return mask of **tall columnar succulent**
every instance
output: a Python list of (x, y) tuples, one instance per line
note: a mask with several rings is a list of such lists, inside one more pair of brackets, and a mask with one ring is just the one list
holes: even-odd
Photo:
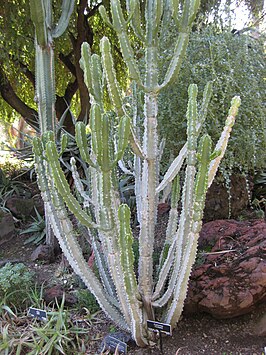
[[(195, 259), (207, 188), (211, 184), (225, 150), (240, 102), (239, 96), (234, 98), (220, 139), (213, 150), (209, 135), (200, 136), (211, 94), (211, 83), (206, 85), (201, 106), (197, 102), (197, 85), (191, 84), (188, 91), (187, 124), (187, 142), (159, 182), (159, 167), (162, 154), (157, 131), (157, 98), (160, 91), (176, 79), (185, 53), (192, 24), (199, 6), (199, 0), (185, 0), (181, 5), (178, 1), (146, 0), (145, 13), (141, 13), (139, 0), (127, 0), (128, 18), (124, 16), (119, 0), (110, 0), (112, 21), (104, 7), (99, 9), (104, 21), (116, 31), (132, 85), (134, 107), (130, 110), (124, 103), (114, 68), (109, 40), (105, 37), (101, 40), (100, 47), (101, 55), (92, 54), (87, 43), (83, 43), (81, 65), (90, 94), (91, 103), (89, 140), (84, 123), (76, 124), (76, 139), (85, 168), (89, 190), (85, 190), (73, 157), (71, 163), (74, 183), (83, 204), (72, 194), (60, 165), (60, 156), (51, 133), (44, 134), (41, 138), (34, 138), (34, 150), (39, 184), (43, 198), (48, 207), (51, 223), (62, 249), (76, 273), (81, 277), (108, 316), (121, 328), (130, 332), (139, 346), (149, 346), (152, 337), (146, 326), (146, 320), (160, 319), (175, 326), (182, 312), (189, 276)], [(122, 160), (129, 142), (134, 156), (134, 169), (130, 172), (135, 178), (135, 184), (138, 222), (140, 226), (138, 271), (135, 270), (132, 233), (130, 223), (130, 211), (128, 206), (120, 203), (116, 180), (117, 166)], [(171, 207), (165, 242), (157, 268), (153, 266), (154, 235), (159, 194), (172, 183)], [(178, 31), (174, 52), (162, 82), (158, 64), (160, 35), (171, 18), (177, 23)], [(87, 227), (94, 253), (99, 276), (95, 275), (85, 260), (78, 242), (76, 232), (69, 217), (70, 211), (82, 225)], [(145, 52), (145, 70), (140, 70), (128, 34), (129, 25), (142, 44)], [(113, 110), (112, 114), (105, 111), (103, 99), (106, 84)], [(136, 87), (145, 94), (142, 115), (138, 112), (140, 105), (134, 95)], [(185, 166), (185, 176), (182, 188), (178, 176), (181, 166)], [(180, 194), (182, 211), (178, 217), (177, 209)]]
[(53, 24), (52, 5), (52, 0), (30, 0), (31, 18), (35, 27), (35, 41), (36, 57), (35, 61), (36, 71), (36, 99), (38, 106), (40, 129), (42, 133), (46, 132), (48, 130), (55, 130), (55, 84), (54, 61), (53, 39), (61, 36), (68, 26), (69, 20), (74, 8), (75, 0), (63, 0), (62, 3), (61, 15), (57, 24)]
[[(56, 95), (55, 88), (54, 52), (53, 47), (53, 39), (61, 36), (68, 26), (69, 20), (74, 8), (75, 0), (63, 0), (61, 10), (61, 15), (57, 24), (53, 24), (52, 7), (52, 0), (30, 0), (31, 18), (35, 27), (35, 62), (36, 90), (35, 99), (38, 105), (38, 111), (40, 131), (42, 135), (49, 130), (56, 131), (55, 102)], [(49, 223), (49, 216), (47, 213), (47, 207), (45, 203), (46, 225), (46, 243), (52, 247), (54, 243), (54, 240)]]

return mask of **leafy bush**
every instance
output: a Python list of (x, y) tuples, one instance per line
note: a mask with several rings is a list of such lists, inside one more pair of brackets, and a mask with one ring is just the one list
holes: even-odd
[[(230, 31), (219, 32), (210, 27), (198, 32), (192, 33), (186, 59), (180, 73), (180, 79), (177, 84), (173, 85), (160, 95), (160, 128), (162, 135), (166, 137), (165, 161), (169, 162), (170, 152), (175, 156), (186, 141), (186, 116), (185, 112), (187, 99), (187, 88), (190, 83), (197, 83), (201, 95), (206, 81), (213, 81), (213, 95), (209, 108), (204, 130), (209, 133), (216, 143), (219, 133), (222, 129), (231, 98), (235, 95), (241, 95), (241, 107), (229, 143), (225, 157), (222, 163), (223, 168), (231, 169), (236, 168), (243, 170), (258, 169), (265, 166), (265, 158), (266, 138), (264, 94), (265, 90), (264, 76), (265, 72), (263, 38), (255, 39), (251, 37), (251, 31), (238, 35), (233, 35)], [(173, 35), (167, 34), (165, 45), (166, 50), (162, 65), (166, 66), (171, 46)]]
[(24, 264), (20, 263), (13, 265), (10, 263), (8, 263), (0, 269), (0, 299), (5, 300), (5, 303), (14, 305), (15, 306), (21, 306), (29, 290), (33, 284), (33, 275)]

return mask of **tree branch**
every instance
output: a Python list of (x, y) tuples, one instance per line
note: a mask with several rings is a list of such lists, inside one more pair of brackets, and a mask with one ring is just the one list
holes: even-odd
[(103, 5), (103, 2), (101, 2), (99, 3), (91, 9), (89, 10), (86, 16), (88, 18), (89, 18), (95, 15), (96, 12), (101, 5)]
[(70, 58), (73, 53), (74, 52), (69, 53), (68, 55), (64, 55), (64, 54), (60, 52), (59, 54), (59, 58), (61, 61), (65, 66), (71, 73), (72, 75), (76, 77), (76, 69), (75, 65), (71, 62)]
[(74, 82), (69, 82), (65, 91), (64, 98), (66, 101), (70, 103), (71, 100), (78, 89), (78, 82), (76, 78)]
[(38, 121), (38, 113), (27, 105), (18, 97), (8, 79), (3, 69), (3, 66), (1, 62), (0, 65), (0, 92), (3, 99), (14, 109), (24, 118), (29, 125), (35, 129), (38, 129), (39, 126)]
[(84, 41), (88, 42), (91, 46), (93, 42), (93, 34), (92, 30), (88, 24), (87, 15), (85, 15), (85, 10), (87, 10), (88, 2), (87, 0), (80, 0), (77, 10), (78, 15), (77, 18), (77, 37), (71, 39), (73, 45), (74, 51), (75, 64), (79, 89), (80, 97), (81, 108), (80, 113), (77, 120), (83, 120), (84, 118), (88, 118), (89, 113), (90, 109), (89, 96), (88, 90), (84, 82), (84, 78), (82, 69), (80, 68), (79, 61), (81, 57), (81, 46)]
[(13, 56), (10, 56), (10, 58), (14, 64), (18, 66), (21, 70), (21, 71), (29, 80), (32, 84), (35, 89), (35, 75), (29, 70), (28, 66), (19, 60), (14, 58)]

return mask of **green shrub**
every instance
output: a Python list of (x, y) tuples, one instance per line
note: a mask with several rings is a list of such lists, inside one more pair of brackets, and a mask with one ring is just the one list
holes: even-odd
[(8, 263), (0, 269), (0, 298), (4, 303), (13, 305), (16, 307), (20, 307), (24, 301), (24, 300), (27, 295), (27, 293), (33, 285), (33, 273), (29, 271), (27, 267), (24, 264), (20, 263), (13, 265), (10, 263)]
[[(187, 59), (181, 69), (179, 81), (163, 92), (160, 97), (159, 121), (161, 134), (166, 138), (165, 157), (164, 161), (168, 163), (171, 152), (174, 157), (186, 141), (186, 117), (185, 113), (187, 98), (187, 88), (190, 83), (196, 83), (201, 94), (207, 81), (211, 81), (213, 85), (213, 95), (208, 110), (208, 114), (203, 132), (209, 133), (215, 143), (221, 131), (228, 111), (229, 102), (234, 95), (241, 95), (241, 106), (221, 168), (229, 170), (235, 169), (244, 171), (262, 168), (265, 166), (266, 129), (264, 97), (265, 87), (265, 70), (263, 38), (257, 39), (252, 38), (252, 32), (246, 32), (239, 35), (234, 35), (229, 31), (219, 32), (215, 29), (208, 27), (192, 34), (187, 53)], [(171, 51), (166, 48), (171, 48), (173, 34), (167, 34), (166, 40), (164, 44), (166, 49), (162, 64), (165, 68), (167, 64), (167, 58)]]

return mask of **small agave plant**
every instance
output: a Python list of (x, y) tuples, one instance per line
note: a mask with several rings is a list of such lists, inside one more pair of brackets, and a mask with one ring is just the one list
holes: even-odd
[[(200, 4), (199, 0), (172, 1), (162, 0), (147, 0), (145, 4), (137, 0), (126, 0), (127, 18), (119, 0), (110, 0), (111, 19), (103, 5), (99, 9), (102, 19), (116, 31), (123, 57), (128, 69), (128, 74), (134, 88), (144, 94), (144, 103), (138, 102), (138, 95), (134, 95), (130, 109), (124, 103), (123, 94), (116, 77), (109, 39), (105, 37), (100, 41), (100, 55), (92, 54), (88, 43), (83, 43), (81, 65), (90, 95), (91, 104), (90, 119), (90, 137), (87, 136), (85, 124), (78, 122), (76, 126), (76, 141), (82, 158), (86, 184), (80, 178), (75, 159), (71, 158), (71, 169), (79, 200), (73, 195), (60, 164), (60, 157), (67, 144), (66, 136), (62, 136), (61, 147), (59, 152), (52, 132), (48, 132), (33, 141), (36, 168), (40, 190), (48, 212), (50, 223), (63, 251), (74, 270), (82, 279), (88, 288), (93, 293), (104, 312), (121, 328), (130, 333), (138, 345), (142, 347), (151, 345), (153, 337), (146, 324), (146, 320), (157, 320), (165, 322), (175, 327), (181, 315), (191, 269), (195, 260), (207, 188), (211, 185), (225, 150), (240, 102), (239, 97), (234, 97), (221, 136), (213, 150), (210, 136), (200, 134), (203, 125), (211, 95), (211, 83), (206, 84), (201, 105), (197, 101), (197, 85), (191, 84), (188, 91), (187, 122), (187, 141), (161, 180), (159, 176), (163, 145), (160, 141), (157, 128), (158, 96), (162, 90), (176, 80), (185, 54), (193, 21)], [(134, 176), (138, 223), (140, 228), (138, 239), (139, 249), (138, 269), (135, 271), (130, 210), (128, 206), (120, 202), (117, 178), (118, 165), (123, 166), (123, 155), (129, 147), (134, 157), (134, 166), (129, 173)], [(154, 236), (159, 195), (170, 185), (172, 186), (171, 205), (164, 246), (157, 266), (153, 266)], [(98, 270), (97, 274), (88, 266), (78, 242), (77, 232), (69, 216), (70, 212), (88, 230)], [(172, 56), (165, 74), (159, 73), (160, 41), (168, 26), (174, 23), (177, 28), (177, 35)], [(140, 69), (128, 32), (129, 25), (144, 49), (145, 67)], [(105, 111), (104, 93), (107, 89), (112, 107), (112, 113)], [(182, 189), (178, 176), (182, 166), (186, 170)], [(176, 209), (180, 203), (182, 211), (179, 217)]]

